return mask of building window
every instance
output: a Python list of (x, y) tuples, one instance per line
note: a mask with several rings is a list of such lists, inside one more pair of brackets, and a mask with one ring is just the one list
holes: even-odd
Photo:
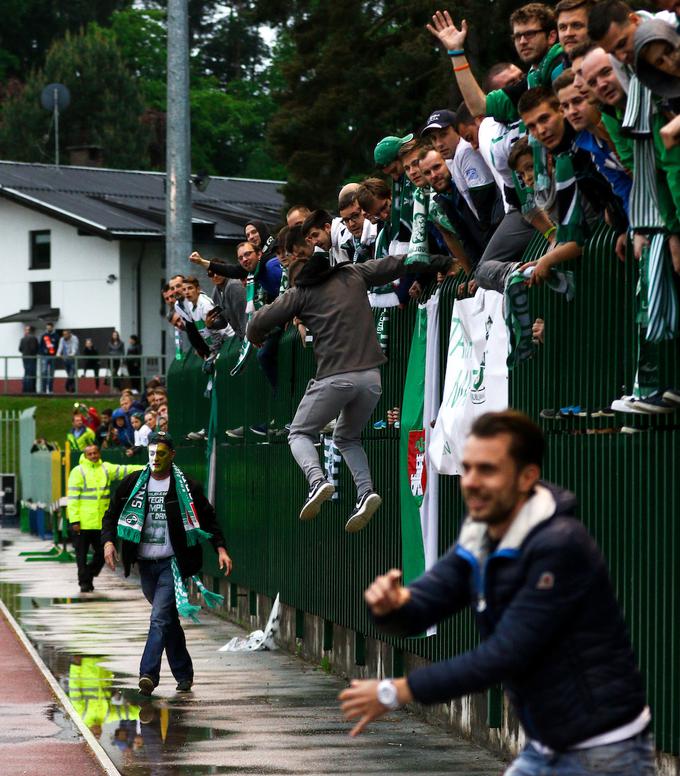
[(44, 230), (40, 231), (30, 231), (30, 269), (49, 269), (51, 260), (51, 234), (49, 230)]
[(41, 306), (51, 307), (51, 284), (48, 280), (47, 282), (33, 282), (30, 284), (31, 288), (31, 307), (33, 308)]

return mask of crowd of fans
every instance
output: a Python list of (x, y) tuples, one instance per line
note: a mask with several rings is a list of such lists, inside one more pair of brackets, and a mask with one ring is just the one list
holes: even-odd
[(132, 390), (141, 390), (142, 382), (141, 356), (142, 352), (140, 338), (136, 335), (131, 335), (128, 340), (127, 351), (118, 331), (114, 329), (106, 346), (106, 353), (101, 355), (92, 338), (85, 338), (82, 350), (79, 337), (67, 328), (57, 332), (52, 322), (46, 322), (44, 331), (36, 336), (35, 327), (28, 325), (24, 327), (24, 335), (20, 341), (18, 349), (22, 356), (24, 369), (22, 393), (32, 393), (39, 391), (47, 394), (54, 393), (54, 373), (59, 359), (66, 373), (65, 391), (71, 393), (76, 393), (76, 377), (79, 371), (82, 379), (90, 373), (94, 379), (95, 393), (100, 393), (100, 373), (102, 369), (109, 372), (115, 388), (120, 389), (124, 379)]
[[(442, 46), (463, 99), (459, 106), (435, 108), (417, 130), (404, 136), (388, 135), (377, 142), (373, 156), (381, 176), (344, 186), (339, 192), (336, 216), (313, 206), (297, 205), (287, 212), (285, 225), (274, 238), (260, 221), (246, 223), (243, 242), (237, 246), (238, 266), (192, 253), (190, 261), (205, 268), (213, 286), (211, 299), (192, 276), (173, 276), (163, 292), (170, 322), (187, 336), (209, 373), (220, 346), (229, 336), (243, 338), (249, 316), (294, 284), (297, 271), (317, 252), (325, 253), (331, 266), (405, 253), (416, 262), (436, 253), (455, 258), (451, 273), (468, 273), (467, 293), (489, 288), (504, 294), (514, 364), (529, 356), (543, 336), (543, 321), (530, 321), (526, 288), (544, 283), (568, 300), (574, 295), (573, 267), (589, 237), (606, 221), (616, 233), (615, 253), (622, 260), (632, 254), (639, 262), (640, 281), (637, 297), (640, 356), (632, 394), (616, 398), (611, 408), (626, 412), (668, 413), (680, 405), (680, 393), (659, 383), (658, 342), (677, 336), (679, 316), (675, 273), (680, 274), (680, 96), (680, 9), (673, 0), (658, 0), (658, 13), (635, 12), (622, 0), (561, 0), (555, 8), (535, 2), (512, 12), (509, 29), (521, 66), (506, 62), (495, 63), (479, 81), (466, 57), (467, 23), (456, 24), (449, 11), (436, 12), (427, 28)], [(404, 304), (422, 292), (421, 278), (412, 275), (369, 291), (371, 306), (383, 309)], [(277, 388), (276, 352), (281, 330), (270, 333), (256, 356), (273, 390)], [(523, 253), (538, 232), (545, 238), (545, 251), (538, 260), (522, 264)], [(249, 355), (249, 343), (244, 340), (234, 374)], [(293, 321), (305, 341), (311, 336), (300, 321)]]
[(133, 456), (148, 446), (148, 438), (153, 431), (168, 431), (168, 398), (166, 388), (157, 376), (148, 381), (145, 391), (141, 394), (126, 387), (120, 393), (118, 407), (105, 409), (99, 412), (94, 408), (78, 403), (74, 405), (72, 426), (66, 438), (72, 449), (83, 450), (89, 445), (94, 444), (103, 449), (122, 449), (127, 456)]

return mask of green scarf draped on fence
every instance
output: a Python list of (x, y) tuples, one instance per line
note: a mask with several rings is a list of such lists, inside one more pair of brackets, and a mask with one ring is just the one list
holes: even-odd
[[(151, 472), (149, 465), (142, 470), (133, 490), (124, 507), (118, 520), (117, 535), (123, 539), (137, 544), (141, 541), (144, 522), (146, 516), (148, 485)], [(183, 526), (186, 534), (187, 546), (195, 546), (211, 538), (211, 534), (200, 528), (193, 501), (185, 476), (177, 466), (173, 463), (171, 476), (173, 476), (179, 503)], [(196, 614), (200, 607), (189, 604), (188, 595), (175, 558), (172, 557), (172, 568), (176, 603), (179, 615), (197, 621)], [(211, 608), (223, 602), (223, 596), (206, 590), (197, 575), (193, 578), (207, 605)]]

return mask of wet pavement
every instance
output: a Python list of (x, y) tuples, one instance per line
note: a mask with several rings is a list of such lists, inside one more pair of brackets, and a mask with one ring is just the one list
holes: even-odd
[[(345, 683), (283, 651), (233, 654), (216, 651), (234, 635), (246, 635), (237, 625), (202, 613), (200, 625), (185, 624), (188, 646), (194, 662), (195, 682), (192, 694), (176, 694), (174, 682), (165, 661), (159, 686), (151, 699), (144, 699), (136, 690), (139, 660), (145, 640), (150, 610), (135, 579), (104, 570), (97, 580), (95, 593), (79, 594), (74, 563), (28, 562), (18, 552), (50, 546), (9, 529), (0, 529), (0, 595), (84, 720), (123, 776), (175, 776), (213, 774), (432, 774), (497, 776), (504, 770), (501, 762), (483, 750), (446, 731), (424, 723), (408, 712), (397, 712), (376, 723), (358, 739), (350, 739), (335, 698)], [(73, 773), (83, 776), (100, 772), (93, 763), (92, 770), (74, 768)], [(79, 736), (64, 722), (64, 735)]]

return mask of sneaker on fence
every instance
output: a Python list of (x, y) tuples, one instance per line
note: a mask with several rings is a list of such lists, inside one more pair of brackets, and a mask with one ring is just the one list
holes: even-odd
[(662, 397), (666, 401), (680, 406), (680, 389), (676, 388), (667, 388), (663, 393)]
[(374, 514), (382, 504), (382, 499), (378, 494), (372, 491), (368, 491), (359, 498), (345, 526), (346, 532), (357, 532), (363, 529), (371, 519)]
[(618, 399), (613, 401), (611, 405), (611, 411), (636, 414), (649, 414), (640, 408), (636, 407), (636, 399), (631, 395), (625, 395)]
[(232, 429), (228, 429), (225, 433), (228, 438), (233, 439), (238, 439), (242, 440), (244, 437), (244, 427), (242, 426)]
[(201, 429), (197, 432), (190, 432), (186, 435), (187, 439), (194, 441), (206, 440), (207, 436), (205, 429)]
[(254, 425), (249, 426), (249, 430), (254, 434), (260, 436), (267, 436), (268, 432), (268, 427), (264, 424), (260, 424)]
[(635, 400), (635, 407), (650, 414), (667, 414), (672, 412), (678, 407), (673, 402), (667, 401), (663, 398), (662, 392), (659, 391), (647, 397), (642, 398)]
[(374, 421), (373, 428), (376, 430), (383, 430), (387, 428), (387, 422), (382, 419), (375, 422)]
[(331, 483), (324, 479), (320, 480), (311, 487), (307, 499), (300, 512), (299, 519), (303, 521), (314, 519), (318, 514), (323, 503), (331, 498), (335, 491), (335, 487)]

